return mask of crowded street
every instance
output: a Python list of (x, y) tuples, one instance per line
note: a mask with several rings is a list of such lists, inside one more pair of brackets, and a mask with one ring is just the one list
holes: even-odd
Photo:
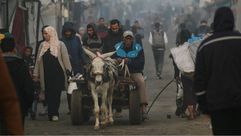
[(241, 135), (241, 53), (241, 0), (106, 0), (0, 0), (0, 135)]
[[(59, 122), (47, 122), (46, 117), (37, 117), (36, 120), (31, 120), (30, 116), (26, 120), (26, 134), (33, 135), (37, 134), (50, 135), (112, 135), (211, 135), (210, 123), (208, 119), (203, 115), (199, 117), (195, 120), (188, 120), (185, 118), (180, 118), (175, 116), (176, 104), (176, 83), (174, 82), (170, 84), (170, 85), (160, 96), (154, 104), (150, 111), (149, 115), (149, 119), (145, 121), (139, 125), (130, 125), (128, 117), (128, 110), (124, 110), (122, 118), (116, 118), (113, 126), (110, 126), (104, 129), (97, 130), (96, 132), (93, 128), (94, 122), (94, 118), (80, 126), (73, 126), (71, 123), (70, 115), (67, 115), (67, 102), (66, 97), (63, 91), (62, 96), (60, 111), (60, 115), (61, 119)], [(169, 50), (166, 53), (163, 71), (163, 79), (159, 80), (155, 75), (154, 66), (154, 62), (152, 58), (152, 55), (150, 46), (145, 39), (144, 42), (145, 55), (146, 63), (144, 72), (147, 77), (146, 82), (148, 94), (148, 100), (150, 104), (156, 96), (167, 83), (173, 79), (173, 68), (172, 61), (169, 57)], [(175, 45), (175, 41), (171, 39), (175, 39), (175, 34), (174, 36), (171, 31), (167, 34), (170, 35), (170, 42), (167, 46), (168, 50)], [(166, 117), (170, 114), (170, 118)], [(38, 106), (41, 108), (41, 105)]]

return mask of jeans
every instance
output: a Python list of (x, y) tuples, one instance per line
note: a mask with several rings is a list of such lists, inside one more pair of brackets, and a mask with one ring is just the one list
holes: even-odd
[(164, 56), (165, 50), (164, 48), (160, 48), (154, 47), (152, 45), (152, 49), (155, 63), (155, 67), (157, 76), (161, 76), (163, 67), (164, 60)]

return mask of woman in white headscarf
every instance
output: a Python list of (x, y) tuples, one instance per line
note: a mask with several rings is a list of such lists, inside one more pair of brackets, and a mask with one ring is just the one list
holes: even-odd
[(69, 58), (68, 52), (63, 42), (59, 41), (56, 30), (51, 26), (49, 26), (44, 29), (43, 35), (44, 37), (44, 42), (41, 43), (39, 48), (35, 66), (34, 73), (35, 78), (39, 78), (41, 86), (42, 94), (44, 90), (45, 92), (46, 99), (48, 106), (48, 112), (49, 120), (52, 121), (57, 121), (59, 117), (59, 115), (58, 110), (60, 105), (61, 91), (66, 89), (67, 85), (66, 71), (68, 70), (71, 71), (71, 66)]

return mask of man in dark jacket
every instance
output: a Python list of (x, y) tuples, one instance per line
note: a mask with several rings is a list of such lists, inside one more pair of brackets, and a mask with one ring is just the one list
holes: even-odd
[(123, 32), (121, 28), (120, 29), (120, 24), (119, 20), (115, 19), (114, 19), (110, 21), (110, 28), (108, 32), (108, 34), (105, 38), (103, 42), (104, 42), (103, 49), (103, 53), (105, 53), (115, 51), (115, 46), (114, 48), (115, 44), (116, 44), (121, 41), (122, 41), (123, 37)]
[(241, 34), (234, 31), (234, 16), (231, 9), (226, 7), (222, 7), (217, 10), (214, 17), (213, 30), (214, 30), (213, 35), (204, 40), (201, 44), (198, 50), (196, 60), (194, 82), (194, 89), (200, 100), (207, 101), (199, 103), (206, 103), (205, 107), (208, 111), (210, 115), (211, 119), (213, 134), (216, 135), (229, 135), (234, 134), (241, 135), (241, 80), (241, 60), (240, 62), (241, 54)]
[[(116, 19), (114, 19), (110, 21), (110, 30), (109, 28), (107, 36), (104, 38), (103, 43), (103, 47), (102, 51), (103, 53), (107, 53), (110, 52), (115, 51), (115, 44), (116, 44), (122, 41), (123, 37), (123, 30), (122, 30), (120, 25), (120, 21)], [(121, 111), (121, 108), (117, 108), (116, 111), (117, 111), (116, 116), (120, 116), (118, 115)]]
[(144, 68), (145, 59), (144, 58), (144, 52), (142, 47), (138, 44), (134, 42), (134, 34), (130, 31), (125, 31), (123, 34), (124, 39), (123, 41), (118, 43), (115, 45), (116, 51), (117, 60), (120, 64), (123, 60), (128, 67), (131, 75), (130, 74), (131, 77), (137, 84), (138, 91), (140, 92), (140, 99), (142, 108), (143, 118), (146, 118), (146, 107), (148, 103), (146, 95), (146, 91), (145, 84), (142, 72)]
[(76, 36), (76, 33), (74, 29), (74, 24), (71, 22), (65, 22), (62, 29), (62, 40), (66, 46), (70, 57), (70, 61), (73, 69), (74, 74), (81, 73), (79, 74), (83, 74), (84, 70), (83, 69), (83, 64), (84, 66), (87, 62), (87, 60), (80, 41), (79, 37)]
[[(63, 27), (62, 30), (62, 39), (61, 39), (64, 43), (65, 44), (68, 51), (70, 60), (74, 75), (75, 75), (78, 73), (83, 74), (84, 72), (84, 65), (88, 63), (84, 52), (82, 46), (81, 42), (78, 36), (76, 36), (76, 33), (74, 29), (74, 24), (71, 22), (65, 22)], [(67, 97), (69, 110), (71, 110), (71, 106), (70, 108), (71, 102), (71, 94), (67, 94)], [(70, 114), (70, 113), (71, 112), (67, 113)]]
[(11, 37), (6, 37), (6, 38), (2, 40), (1, 45), (0, 45), (3, 52), (4, 59), (8, 67), (10, 74), (11, 77), (15, 86), (18, 97), (19, 98), (22, 115), (23, 123), (24, 121), (25, 115), (27, 114), (28, 110), (31, 106), (33, 101), (34, 92), (32, 80), (27, 66), (23, 59), (19, 58), (16, 54), (15, 42), (13, 38)]

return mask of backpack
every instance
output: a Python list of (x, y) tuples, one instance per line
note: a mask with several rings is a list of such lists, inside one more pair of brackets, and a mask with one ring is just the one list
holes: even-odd
[(154, 47), (165, 48), (164, 36), (164, 32), (162, 31), (157, 31), (159, 32), (155, 31), (152, 31), (152, 43)]

